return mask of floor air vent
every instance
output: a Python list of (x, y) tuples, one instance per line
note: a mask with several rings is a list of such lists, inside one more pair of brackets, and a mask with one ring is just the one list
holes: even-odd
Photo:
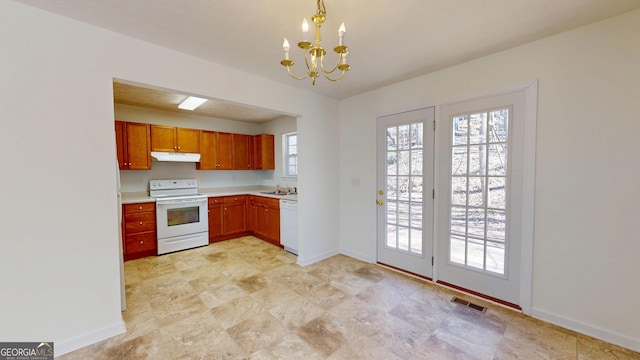
[(470, 302), (454, 296), (451, 300), (451, 302), (455, 303), (462, 306), (472, 309), (479, 312), (484, 313), (486, 312), (487, 308)]

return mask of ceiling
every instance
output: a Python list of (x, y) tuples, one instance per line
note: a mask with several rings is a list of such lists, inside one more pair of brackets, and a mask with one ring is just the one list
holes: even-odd
[[(351, 69), (340, 83), (332, 83), (321, 77), (313, 87), (309, 79), (302, 81), (291, 79), (279, 62), (283, 57), (282, 42), (285, 35), (292, 44), (291, 58), (298, 63), (292, 70), (300, 75), (304, 61), (299, 50), (294, 44), (301, 40), (300, 24), (303, 17), (309, 18), (316, 10), (316, 0), (208, 0), (204, 1), (156, 0), (17, 0), (24, 3), (152, 43), (173, 49), (253, 74), (319, 93), (337, 99), (342, 99), (393, 83), (438, 70), (623, 13), (640, 7), (639, 0), (370, 0), (326, 0), (327, 20), (322, 28), (324, 47), (330, 49), (337, 45), (337, 28), (344, 20), (347, 28), (345, 44), (349, 46), (349, 62)], [(328, 51), (327, 66), (334, 63), (333, 52)]]
[(266, 110), (251, 108), (244, 106), (213, 100), (209, 100), (194, 110), (193, 111), (178, 109), (178, 106), (188, 95), (116, 82), (113, 83), (114, 99), (115, 103), (155, 109), (193, 115), (203, 116), (220, 119), (250, 122), (261, 123), (281, 118), (286, 115)]

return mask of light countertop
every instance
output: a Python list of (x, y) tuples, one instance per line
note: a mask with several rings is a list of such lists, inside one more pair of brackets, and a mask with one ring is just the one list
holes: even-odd
[[(293, 201), (297, 201), (297, 195), (286, 195), (264, 194), (261, 192), (270, 191), (274, 191), (275, 189), (267, 187), (240, 187), (236, 188), (203, 188), (199, 189), (199, 193), (206, 195), (210, 197), (233, 196), (238, 195), (250, 195), (287, 200)], [(122, 204), (140, 203), (147, 202), (155, 202), (155, 199), (150, 196), (148, 192), (122, 192), (121, 194)]]

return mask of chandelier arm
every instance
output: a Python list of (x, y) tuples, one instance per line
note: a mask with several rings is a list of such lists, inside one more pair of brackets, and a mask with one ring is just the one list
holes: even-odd
[(341, 62), (342, 58), (342, 54), (341, 53), (339, 59), (338, 57), (338, 62), (332, 70), (328, 71), (325, 69), (324, 62), (324, 56), (321, 57), (321, 67), (322, 71), (325, 76), (329, 74), (331, 74), (337, 69)]
[(342, 73), (340, 77), (334, 79), (328, 76), (328, 74), (324, 74), (326, 79), (333, 82), (337, 82), (341, 80), (345, 77), (346, 73), (346, 70), (342, 70)]
[(305, 76), (299, 77), (293, 74), (289, 66), (287, 66), (287, 71), (290, 76), (295, 79), (299, 80), (303, 80), (309, 77), (309, 73), (305, 74)]

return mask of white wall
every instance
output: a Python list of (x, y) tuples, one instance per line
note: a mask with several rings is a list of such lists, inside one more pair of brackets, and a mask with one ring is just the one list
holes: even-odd
[[(432, 105), (539, 78), (533, 286), (533, 315), (640, 351), (640, 313), (637, 309), (640, 298), (637, 276), (640, 272), (640, 243), (636, 227), (637, 203), (640, 198), (639, 178), (640, 126), (637, 103), (640, 98), (640, 11), (635, 11), (585, 27), (434, 73), (380, 89), (342, 101), (340, 105), (340, 245), (343, 252), (367, 259), (375, 259), (375, 116)], [(352, 179), (360, 179), (360, 186), (352, 186)]]
[(0, 167), (12, 175), (0, 177), (0, 187), (12, 190), (2, 199), (5, 209), (1, 240), (0, 263), (3, 291), (0, 309), (0, 338), (4, 341), (55, 341), (56, 356), (123, 331), (120, 309), (119, 265), (117, 225), (115, 141), (113, 131), (114, 110), (112, 84), (114, 78), (181, 91), (301, 116), (297, 126), (301, 142), (300, 157), (305, 166), (298, 180), (299, 188), (310, 190), (300, 196), (299, 218), (301, 239), (300, 258), (309, 259), (337, 250), (337, 195), (327, 197), (337, 186), (337, 146), (325, 147), (337, 137), (337, 101), (254, 76), (39, 10), (11, 1), (0, 1), (0, 40), (5, 50), (0, 58), (0, 110), (5, 152), (19, 156), (0, 156)]

